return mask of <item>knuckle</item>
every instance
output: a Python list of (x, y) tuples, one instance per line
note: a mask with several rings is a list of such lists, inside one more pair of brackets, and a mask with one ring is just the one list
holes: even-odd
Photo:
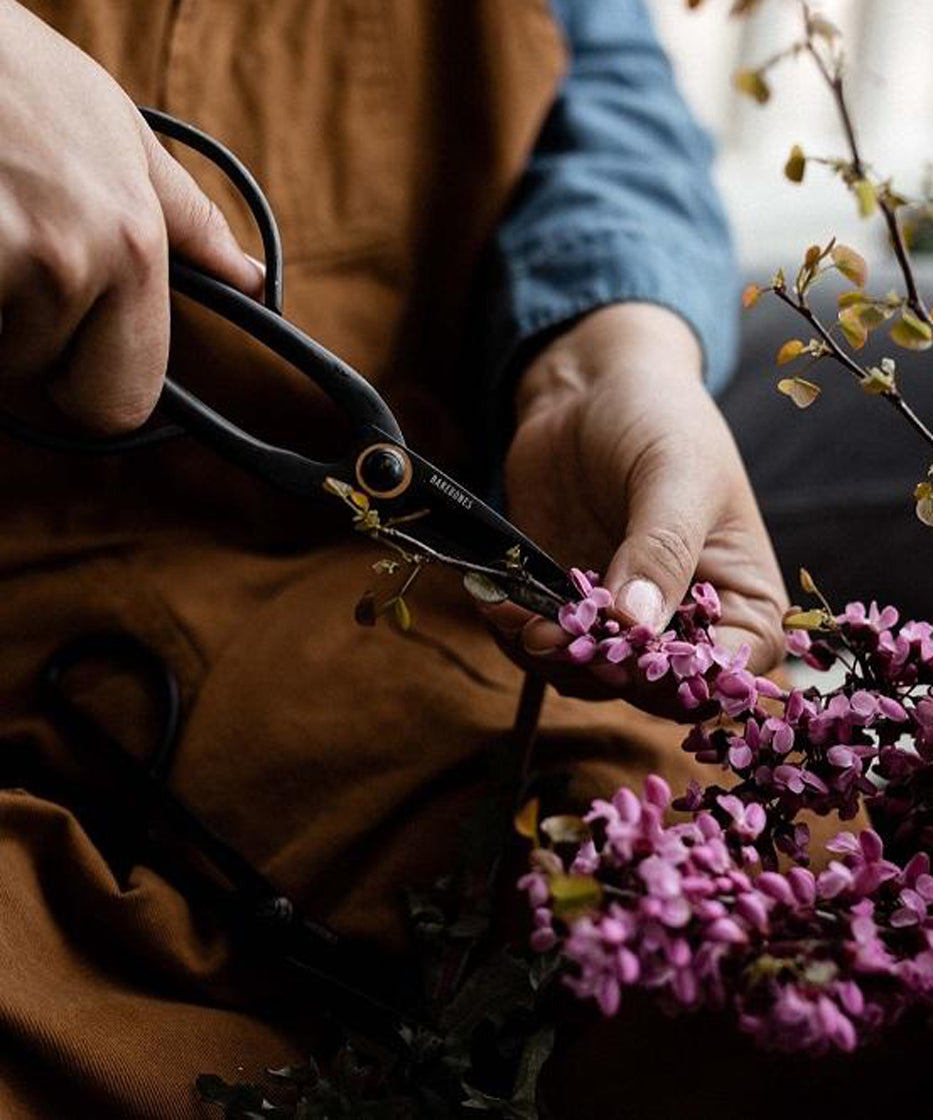
[(691, 543), (693, 536), (688, 527), (684, 526), (657, 528), (647, 533), (645, 542), (648, 555), (651, 562), (672, 579), (677, 581), (688, 580), (694, 573), (696, 559)]
[(61, 307), (84, 303), (93, 294), (95, 274), (92, 251), (87, 239), (79, 234), (63, 231), (37, 219), (31, 222), (26, 252), (31, 271), (37, 278), (42, 289)]
[(147, 206), (136, 212), (128, 211), (119, 216), (113, 223), (123, 270), (143, 284), (163, 270), (167, 256), (167, 244), (161, 212)]

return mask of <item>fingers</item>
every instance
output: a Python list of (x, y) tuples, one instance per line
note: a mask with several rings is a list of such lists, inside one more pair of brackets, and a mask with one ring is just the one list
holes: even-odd
[(170, 248), (190, 262), (247, 294), (258, 296), (263, 286), (264, 270), (261, 264), (245, 254), (239, 245), (219, 207), (205, 195), (185, 169), (169, 155), (148, 127), (141, 123), (141, 132), (148, 162), (150, 178), (162, 208)]
[(49, 394), (60, 410), (83, 425), (106, 435), (133, 430), (146, 421), (158, 401), (168, 361), (170, 319), (164, 230), (154, 222), (155, 230), (148, 235), (161, 244), (137, 244), (128, 257), (127, 264), (117, 283), (99, 297), (71, 340), (67, 363), (49, 387)]
[(686, 594), (696, 572), (708, 529), (713, 520), (713, 510), (708, 509), (709, 501), (703, 490), (684, 479), (682, 471), (667, 470), (663, 467), (631, 490), (630, 509), (625, 538), (610, 562), (603, 581), (614, 597), (615, 609), (627, 625), (643, 624), (657, 631), (663, 629)]

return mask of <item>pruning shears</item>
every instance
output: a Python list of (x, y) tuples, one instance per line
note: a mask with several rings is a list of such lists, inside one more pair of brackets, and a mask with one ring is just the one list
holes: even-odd
[(576, 596), (565, 571), (505, 518), (438, 467), (408, 447), (392, 410), (373, 386), (351, 366), (289, 322), (283, 315), (283, 274), (281, 238), (271, 206), (252, 174), (232, 152), (214, 138), (166, 113), (144, 107), (140, 112), (152, 129), (201, 153), (226, 173), (248, 204), (262, 238), (267, 273), (262, 300), (254, 299), (181, 260), (170, 260), (170, 286), (243, 330), (315, 382), (352, 422), (346, 454), (336, 462), (321, 462), (261, 439), (235, 424), (173, 379), (166, 379), (159, 405), (174, 422), (117, 439), (92, 439), (37, 430), (4, 413), (0, 415), (0, 430), (24, 441), (57, 450), (102, 453), (126, 452), (188, 432), (249, 473), (300, 499), (316, 500), (327, 490), (356, 507), (356, 527), (385, 537), (410, 556), (446, 561), (478, 577), (481, 590), (490, 598), (505, 598), (553, 618), (562, 604)]

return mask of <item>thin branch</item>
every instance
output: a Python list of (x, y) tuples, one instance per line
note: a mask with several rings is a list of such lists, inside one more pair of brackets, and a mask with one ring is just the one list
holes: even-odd
[[(851, 373), (860, 384), (869, 378), (869, 373), (846, 352), (802, 298), (793, 299), (785, 289), (774, 287), (773, 291), (781, 300), (804, 318), (819, 335), (828, 348), (833, 357)], [(898, 389), (896, 388), (880, 394), (915, 430), (929, 445), (933, 448), (933, 431), (921, 420), (903, 397)]]
[[(852, 171), (857, 179), (868, 179), (845, 94), (842, 75), (838, 66), (835, 72), (831, 71), (813, 41), (811, 30), (809, 4), (802, 0), (806, 37), (806, 49), (813, 59), (819, 72), (832, 94), (845, 134), (851, 158)], [(907, 302), (913, 312), (925, 322), (933, 322), (929, 311), (919, 291), (912, 265), (895, 208), (884, 195), (875, 196), (887, 226), (890, 239), (907, 291)]]

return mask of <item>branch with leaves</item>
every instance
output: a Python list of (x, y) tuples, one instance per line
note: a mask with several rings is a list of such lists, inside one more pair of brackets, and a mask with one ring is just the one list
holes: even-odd
[[(809, 56), (834, 102), (847, 152), (840, 158), (805, 153), (799, 144), (794, 144), (783, 168), (787, 180), (802, 184), (809, 164), (825, 166), (852, 192), (860, 217), (881, 216), (902, 280), (904, 291), (875, 295), (867, 291), (868, 267), (861, 253), (832, 239), (824, 245), (810, 245), (791, 284), (779, 269), (768, 286), (750, 285), (743, 294), (743, 306), (751, 308), (763, 294), (773, 294), (801, 317), (815, 333), (809, 339), (789, 338), (778, 350), (777, 365), (806, 362), (799, 372), (779, 380), (776, 387), (802, 409), (810, 406), (820, 395), (820, 386), (811, 378), (817, 367), (828, 361), (842, 367), (866, 393), (882, 398), (933, 449), (933, 431), (905, 398), (897, 379), (896, 358), (887, 355), (876, 365), (867, 365), (857, 357), (874, 331), (887, 325), (891, 343), (903, 349), (920, 352), (933, 347), (933, 318), (920, 290), (901, 215), (915, 201), (896, 191), (890, 179), (877, 174), (862, 154), (846, 91), (846, 67), (841, 34), (832, 22), (813, 10), (808, 0), (800, 0), (802, 36), (756, 66), (739, 70), (733, 81), (739, 91), (762, 105), (771, 99), (770, 73), (787, 58)], [(815, 286), (831, 272), (840, 275), (854, 287), (839, 295), (836, 319), (825, 324), (811, 307), (810, 296)], [(916, 512), (921, 521), (933, 527), (933, 465), (926, 479), (915, 488)], [(732, 8), (733, 15), (747, 15), (761, 0), (739, 1)], [(703, 0), (688, 0), (688, 7), (696, 8)]]

